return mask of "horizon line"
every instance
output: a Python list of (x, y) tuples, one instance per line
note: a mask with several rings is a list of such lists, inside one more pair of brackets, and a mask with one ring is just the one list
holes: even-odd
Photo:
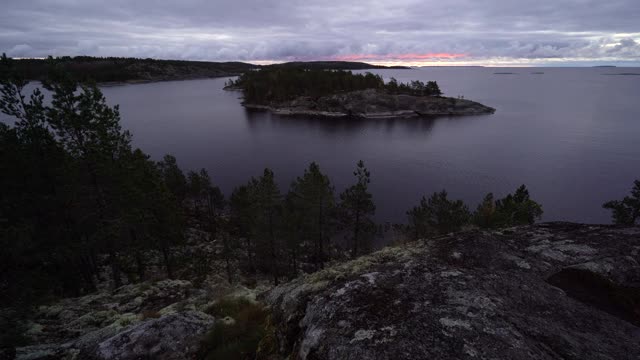
[[(577, 68), (604, 67), (617, 67), (621, 68), (628, 67), (640, 67), (640, 62), (637, 63), (626, 60), (610, 61), (581, 59), (579, 60), (565, 60), (561, 62), (537, 63), (509, 62), (484, 63), (478, 62), (446, 61), (418, 62), (406, 61), (363, 61), (319, 58), (318, 60), (308, 59), (262, 60), (227, 60), (183, 59), (169, 58), (147, 57), (105, 56), (87, 55), (56, 55), (55, 58), (59, 58), (68, 56), (72, 58), (79, 57), (110, 58), (131, 58), (143, 60), (150, 59), (161, 61), (185, 61), (217, 63), (238, 62), (259, 66), (297, 62), (303, 63), (324, 62), (361, 63), (377, 66), (395, 67), (402, 66), (411, 68), (428, 67), (475, 67), (498, 68), (512, 67), (517, 68), (532, 68), (536, 67), (555, 68), (560, 68), (573, 67)], [(12, 57), (12, 59), (19, 60), (44, 60), (49, 57), (35, 57)]]

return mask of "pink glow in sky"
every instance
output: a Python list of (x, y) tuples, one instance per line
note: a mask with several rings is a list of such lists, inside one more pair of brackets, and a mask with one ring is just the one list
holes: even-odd
[(395, 54), (390, 54), (379, 55), (369, 54), (353, 54), (332, 56), (330, 59), (340, 61), (360, 61), (383, 60), (389, 61), (390, 60), (408, 61), (425, 60), (449, 60), (463, 58), (467, 56), (467, 54), (457, 53), (413, 53)]

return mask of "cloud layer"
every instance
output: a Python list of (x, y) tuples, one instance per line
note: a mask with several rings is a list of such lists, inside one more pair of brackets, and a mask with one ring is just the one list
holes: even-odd
[(388, 64), (400, 64), (553, 65), (610, 63), (640, 65), (640, 4), (637, 0), (538, 0), (534, 2), (521, 0), (381, 0), (363, 1), (341, 0), (239, 0), (229, 1), (183, 0), (179, 1), (115, 0), (109, 2), (89, 0), (4, 0), (0, 17), (0, 50), (14, 57), (32, 57), (72, 55), (123, 56), (223, 61), (273, 62), (299, 60), (349, 60)]

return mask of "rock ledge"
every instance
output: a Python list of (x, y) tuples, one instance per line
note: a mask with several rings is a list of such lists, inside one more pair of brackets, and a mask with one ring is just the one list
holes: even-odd
[(470, 231), (386, 249), (344, 264), (338, 265), (280, 286), (267, 293), (263, 298), (272, 308), (280, 355), (294, 359), (574, 359), (640, 359), (640, 227), (626, 228), (559, 223), (547, 223), (492, 232)]

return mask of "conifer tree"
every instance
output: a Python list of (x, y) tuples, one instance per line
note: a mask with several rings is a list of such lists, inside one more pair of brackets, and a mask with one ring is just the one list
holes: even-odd
[(280, 269), (279, 258), (281, 250), (277, 232), (279, 227), (282, 208), (282, 201), (280, 192), (274, 180), (274, 173), (270, 169), (266, 168), (260, 178), (253, 178), (250, 182), (250, 195), (254, 207), (255, 221), (255, 229), (256, 239), (259, 243), (257, 244), (262, 253), (267, 255), (269, 271), (273, 278), (274, 285), (278, 285), (279, 281)]
[(532, 224), (541, 217), (543, 211), (541, 205), (530, 198), (529, 192), (525, 185), (521, 185), (513, 194), (508, 194), (502, 199), (495, 200), (492, 193), (487, 194), (475, 212), (473, 218), (474, 223), (478, 226), (484, 228), (507, 227), (511, 226)]
[(536, 220), (541, 218), (543, 211), (541, 205), (530, 198), (529, 192), (525, 185), (521, 185), (515, 192), (513, 195), (509, 194), (504, 198), (496, 201), (496, 226), (501, 227), (505, 227), (519, 225), (533, 224)]
[(243, 239), (246, 256), (246, 267), (248, 272), (252, 275), (256, 271), (254, 259), (255, 247), (255, 231), (256, 226), (255, 221), (256, 220), (255, 213), (256, 208), (253, 203), (252, 195), (251, 182), (250, 184), (237, 187), (233, 190), (229, 200), (230, 216), (230, 230), (231, 234), (239, 239)]
[(448, 193), (443, 189), (441, 192), (437, 192), (427, 199), (426, 196), (422, 198), (419, 206), (413, 208), (407, 212), (409, 219), (409, 225), (412, 230), (415, 238), (420, 238), (436, 234), (444, 234), (458, 230), (464, 225), (468, 223), (470, 216), (467, 206), (460, 200), (452, 201), (448, 199)]
[(334, 225), (332, 220), (335, 208), (334, 189), (330, 182), (329, 178), (321, 172), (319, 166), (313, 161), (307, 170), (306, 169), (302, 177), (298, 177), (292, 184), (290, 188), (289, 198), (291, 199), (293, 209), (301, 214), (301, 226), (302, 236), (305, 242), (311, 243), (313, 249), (311, 255), (312, 261), (317, 269), (323, 268), (328, 258), (328, 244), (333, 232)]
[(158, 162), (158, 166), (164, 182), (178, 204), (182, 205), (187, 193), (187, 181), (185, 175), (179, 167), (176, 158), (171, 155), (165, 155), (162, 161)]
[(473, 216), (473, 222), (478, 226), (484, 228), (488, 228), (494, 226), (495, 222), (496, 212), (496, 206), (493, 194), (489, 192), (478, 206)]
[(372, 200), (372, 195), (368, 190), (368, 185), (370, 182), (370, 172), (366, 169), (362, 160), (357, 163), (356, 171), (353, 173), (357, 180), (356, 184), (349, 187), (340, 195), (339, 211), (340, 217), (340, 221), (344, 228), (350, 230), (351, 256), (355, 257), (362, 251), (363, 243), (375, 230), (374, 224), (370, 217), (375, 213), (375, 205)]

